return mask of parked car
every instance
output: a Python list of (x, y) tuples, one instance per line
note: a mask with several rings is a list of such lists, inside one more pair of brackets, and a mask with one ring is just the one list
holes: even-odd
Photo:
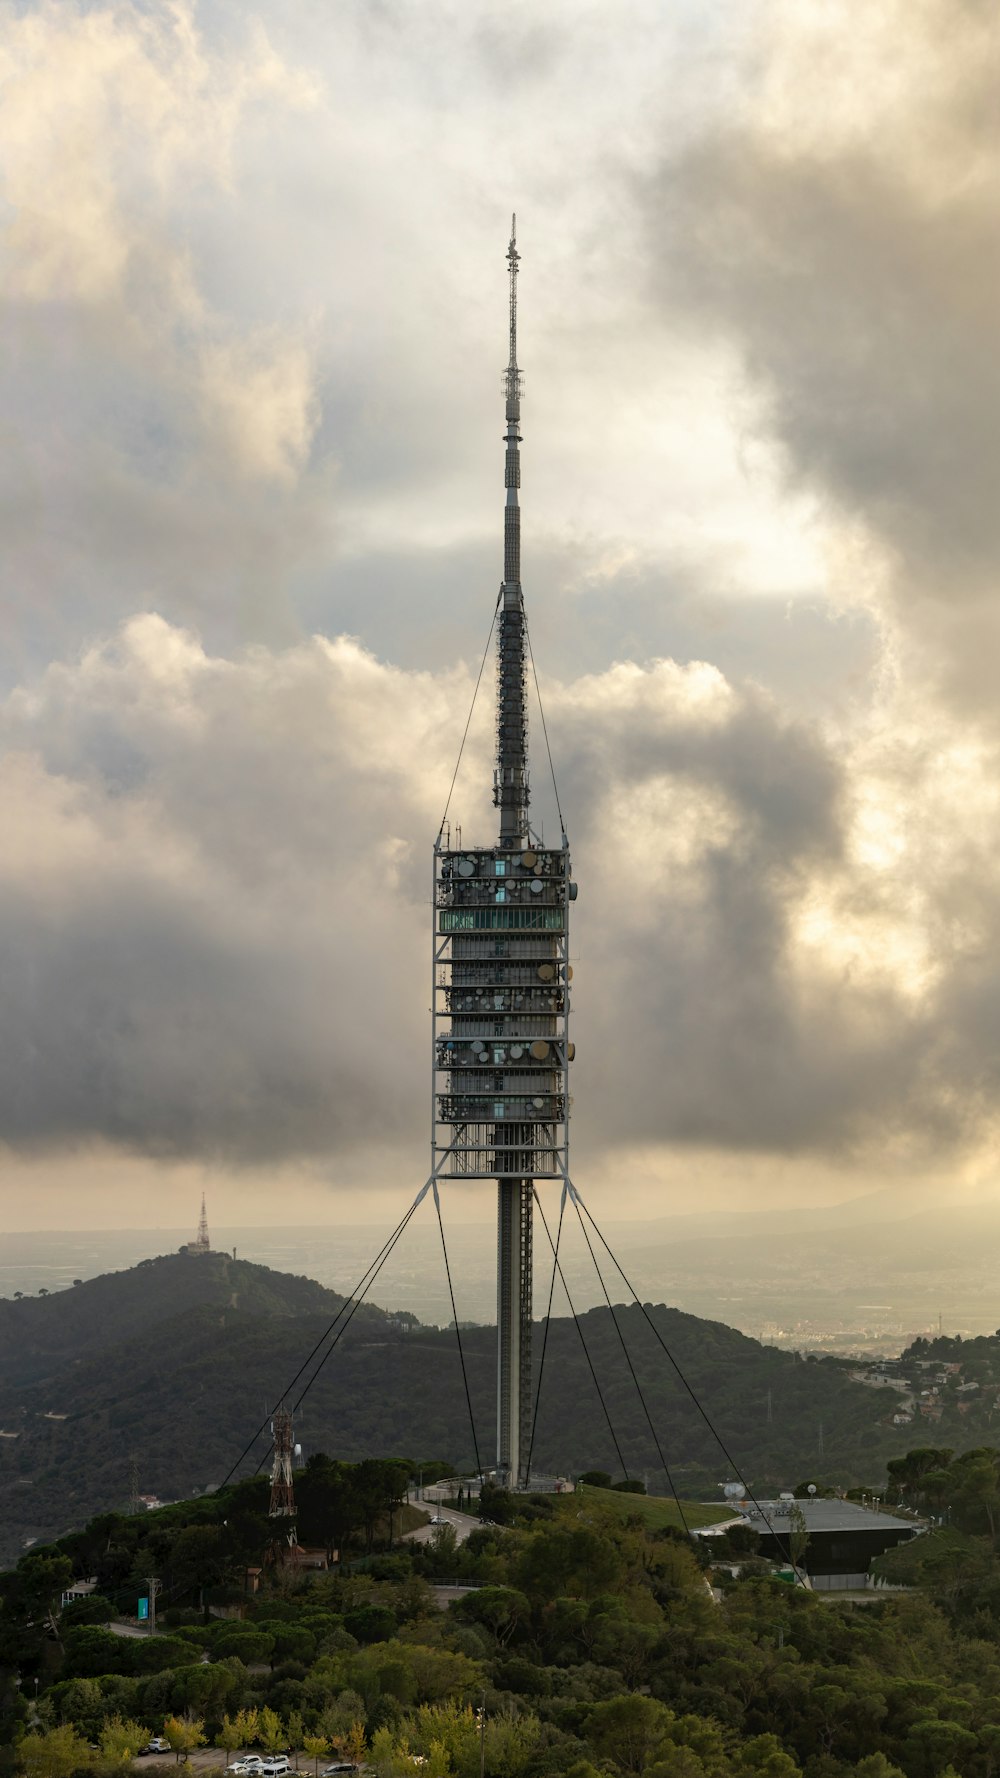
[(286, 1778), (290, 1771), (288, 1758), (284, 1755), (277, 1755), (263, 1760), (258, 1770), (261, 1778)]
[(355, 1767), (353, 1762), (336, 1762), (323, 1769), (321, 1778), (341, 1778), (341, 1775), (354, 1772)]
[(171, 1751), (169, 1744), (163, 1737), (155, 1736), (139, 1751), (139, 1757), (151, 1754), (165, 1754)]

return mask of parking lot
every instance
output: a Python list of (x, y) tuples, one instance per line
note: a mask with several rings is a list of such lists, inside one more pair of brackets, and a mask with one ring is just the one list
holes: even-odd
[[(238, 1753), (231, 1762), (223, 1750), (206, 1746), (192, 1752), (186, 1762), (187, 1773), (204, 1773), (224, 1770), (229, 1763), (234, 1763), (240, 1758)], [(175, 1771), (177, 1763), (176, 1754), (145, 1755), (131, 1762), (134, 1770), (145, 1772), (152, 1778), (159, 1774), (164, 1778), (166, 1773)], [(328, 1757), (317, 1761), (304, 1753), (296, 1755), (289, 1755), (289, 1778), (298, 1773), (301, 1778), (317, 1778), (317, 1766), (319, 1775), (333, 1763)], [(341, 1778), (349, 1778), (349, 1773), (345, 1772)]]

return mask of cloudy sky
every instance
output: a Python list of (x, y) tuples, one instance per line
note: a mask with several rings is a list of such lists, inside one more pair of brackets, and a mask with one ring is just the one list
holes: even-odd
[[(8, 1227), (175, 1224), (192, 1220), (204, 1184), (219, 1222), (396, 1218), (427, 1170), (429, 861), (500, 579), (506, 245), (512, 208), (520, 218), (525, 592), (577, 874), (575, 1170), (595, 1206), (638, 1216), (710, 1203), (815, 1203), (934, 1181), (957, 1195), (994, 1189), (1000, 1082), (1000, 814), (998, 775), (1000, 316), (1000, 23), (991, 0), (549, 0), (317, 0), (19, 4), (0, 7), (0, 524), (4, 561), (0, 666), (0, 1127)], [(478, 709), (453, 807), (470, 842), (491, 839), (489, 698)], [(491, 1214), (488, 1194), (454, 1198), (455, 1215)], [(536, 746), (536, 814), (554, 828)]]

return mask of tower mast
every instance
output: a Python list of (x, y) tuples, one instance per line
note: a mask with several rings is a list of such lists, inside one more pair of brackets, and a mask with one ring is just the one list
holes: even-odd
[(532, 1211), (536, 1180), (569, 1178), (567, 1069), (574, 1052), (569, 1039), (569, 905), (576, 897), (565, 833), (558, 847), (543, 847), (530, 830), (526, 679), (528, 647), (520, 566), (520, 371), (517, 359), (517, 286), (519, 259), (514, 218), (507, 255), (509, 283), (509, 355), (505, 373), (505, 486), (503, 578), (497, 603), (497, 735), (493, 801), (499, 813), (499, 837), (490, 847), (453, 848), (442, 823), (435, 849), (432, 1028), (432, 1176), (496, 1181), (498, 1202), (497, 1470), (500, 1481), (515, 1488), (527, 1482), (531, 1424)]
[[(517, 362), (517, 283), (519, 262), (514, 215), (507, 257), (509, 276), (509, 358), (504, 377), (506, 431), (505, 446), (504, 571), (498, 619), (498, 659), (497, 748), (494, 800), (500, 811), (500, 846), (517, 849), (527, 847), (529, 798), (525, 674), (525, 617), (520, 572), (520, 418), (521, 374)], [(500, 1476), (517, 1486), (530, 1440), (531, 1390), (533, 1178), (501, 1176), (498, 1180), (497, 1355), (497, 1466)], [(527, 1172), (533, 1157), (527, 1152), (508, 1156), (508, 1164), (522, 1162)]]

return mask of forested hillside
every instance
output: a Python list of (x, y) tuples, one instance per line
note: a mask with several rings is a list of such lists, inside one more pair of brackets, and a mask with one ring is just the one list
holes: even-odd
[[(49, 1537), (127, 1499), (129, 1452), (137, 1452), (141, 1491), (172, 1500), (218, 1484), (336, 1314), (342, 1299), (312, 1282), (219, 1255), (174, 1255), (46, 1298), (0, 1304), (0, 1430), (0, 1479), (0, 1561), (13, 1561), (29, 1537)], [(659, 1306), (651, 1317), (741, 1472), (760, 1490), (792, 1485), (806, 1474), (845, 1485), (864, 1484), (912, 1441), (912, 1429), (886, 1425), (886, 1402), (849, 1379), (844, 1366), (767, 1348), (731, 1329)], [(573, 1475), (593, 1468), (648, 1477), (652, 1492), (667, 1491), (655, 1446), (619, 1338), (625, 1338), (675, 1483), (689, 1495), (718, 1498), (717, 1484), (732, 1477), (731, 1464), (658, 1344), (638, 1305), (592, 1311), (580, 1319), (590, 1358), (571, 1319), (553, 1319), (542, 1381), (534, 1459), (536, 1470)], [(472, 1469), (475, 1459), (454, 1333), (401, 1324), (364, 1305), (307, 1396), (295, 1427), (306, 1452), (322, 1448), (351, 1461), (385, 1450), (435, 1456)], [(490, 1461), (495, 1389), (495, 1329), (480, 1326), (463, 1334), (480, 1459)], [(979, 1437), (975, 1415), (963, 1421), (966, 1445)], [(592, 1380), (593, 1362), (608, 1415)], [(249, 1467), (266, 1453), (262, 1440)]]
[[(296, 1479), (304, 1535), (343, 1548), (340, 1571), (307, 1575), (282, 1562), (263, 1480), (140, 1518), (105, 1516), (55, 1545), (34, 1551), (0, 1581), (0, 1768), (35, 1778), (114, 1778), (150, 1733), (166, 1736), (172, 1749), (215, 1748), (206, 1768), (219, 1771), (239, 1748), (290, 1749), (293, 1765), (307, 1774), (332, 1757), (377, 1778), (553, 1778), (992, 1778), (1000, 1746), (1000, 1570), (989, 1516), (1000, 1485), (997, 1450), (953, 1464), (942, 1453), (912, 1452), (900, 1463), (896, 1483), (932, 1490), (954, 1512), (957, 1529), (920, 1538), (882, 1559), (916, 1586), (910, 1593), (872, 1598), (861, 1607), (773, 1579), (746, 1526), (707, 1546), (594, 1504), (588, 1496), (517, 1498), (492, 1490), (485, 1522), (459, 1548), (448, 1525), (423, 1546), (394, 1542), (407, 1467), (384, 1460), (349, 1467), (317, 1454)], [(159, 1634), (132, 1640), (105, 1627), (136, 1601), (152, 1571), (161, 1577)], [(59, 1597), (74, 1575), (95, 1574), (100, 1591), (60, 1612)], [(467, 1589), (448, 1603), (431, 1589), (445, 1577)], [(246, 1596), (246, 1564), (261, 1569), (260, 1592)]]

